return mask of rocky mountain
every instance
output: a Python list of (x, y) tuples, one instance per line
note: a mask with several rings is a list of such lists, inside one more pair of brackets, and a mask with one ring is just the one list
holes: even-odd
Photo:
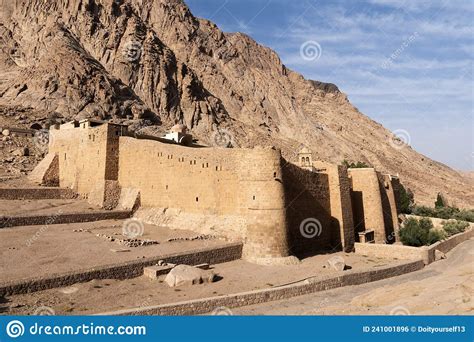
[(18, 110), (42, 113), (51, 119), (61, 121), (91, 117), (132, 123), (139, 128), (150, 124), (163, 130), (178, 122), (186, 124), (201, 143), (214, 144), (217, 136), (234, 147), (248, 147), (258, 145), (274, 145), (281, 148), (285, 157), (293, 161), (298, 150), (304, 145), (313, 150), (314, 158), (339, 163), (344, 159), (365, 162), (383, 171), (399, 175), (403, 183), (413, 190), (418, 202), (432, 204), (438, 192), (443, 192), (453, 202), (460, 206), (472, 206), (474, 202), (473, 180), (418, 153), (395, 137), (391, 132), (358, 111), (335, 85), (309, 80), (285, 67), (275, 52), (241, 33), (224, 33), (212, 22), (194, 17), (184, 2), (175, 0), (3, 0), (0, 11), (0, 107), (4, 108), (0, 113)]

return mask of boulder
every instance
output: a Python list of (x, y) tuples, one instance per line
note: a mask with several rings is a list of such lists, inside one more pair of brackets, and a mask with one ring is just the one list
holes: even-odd
[(10, 131), (8, 129), (4, 129), (2, 132), (3, 135), (5, 136), (9, 136), (10, 135)]
[(442, 259), (446, 259), (446, 257), (445, 253), (442, 252), (438, 250), (435, 250), (435, 260), (437, 261)]
[(206, 283), (214, 282), (216, 276), (212, 271), (204, 270), (192, 266), (186, 265), (177, 265), (166, 275), (165, 282), (171, 287), (186, 285), (192, 285)]
[(24, 147), (17, 149), (13, 151), (13, 154), (16, 156), (29, 156), (29, 149), (27, 147)]
[(343, 257), (339, 256), (334, 256), (327, 260), (328, 265), (332, 268), (337, 271), (342, 271), (344, 270), (346, 265)]

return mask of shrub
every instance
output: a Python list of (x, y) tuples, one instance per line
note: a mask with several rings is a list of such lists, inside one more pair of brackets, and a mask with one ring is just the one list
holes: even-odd
[(429, 229), (433, 227), (431, 220), (424, 218), (420, 220), (413, 218), (408, 218), (405, 222), (403, 226), (399, 231), (400, 241), (405, 245), (413, 246), (417, 247), (425, 245), (428, 240)]
[(449, 219), (455, 217), (453, 216), (459, 212), (459, 210), (458, 208), (450, 207), (438, 207), (440, 208), (435, 208), (435, 210), (434, 214), (437, 215), (434, 217), (445, 219)]
[(455, 220), (449, 220), (451, 221), (447, 221), (443, 222), (443, 228), (447, 235), (447, 236), (451, 236), (465, 231), (469, 224), (468, 222), (464, 222)]
[(399, 234), (401, 242), (405, 245), (418, 247), (425, 245), (430, 245), (445, 238), (446, 234), (444, 231), (433, 228), (433, 224), (431, 220), (427, 218), (423, 218), (419, 220), (415, 218), (408, 218), (400, 229)]
[(430, 230), (429, 230), (427, 238), (426, 245), (430, 245), (446, 238), (447, 236), (445, 235), (447, 235), (444, 231), (436, 229), (432, 229)]
[(461, 210), (455, 207), (444, 207), (432, 208), (424, 206), (413, 206), (411, 209), (411, 213), (414, 215), (439, 218), (447, 220), (452, 219), (463, 221), (474, 222), (474, 209), (465, 209)]
[(346, 161), (348, 160), (343, 160), (342, 163), (342, 165), (344, 165), (348, 168), (369, 168), (370, 166), (364, 162), (362, 162), (358, 161), (357, 163)]
[(463, 209), (456, 213), (453, 218), (459, 220), (463, 221), (474, 222), (474, 210), (472, 209)]
[(413, 215), (424, 216), (435, 217), (435, 210), (431, 208), (424, 206), (414, 206), (412, 209), (412, 213)]

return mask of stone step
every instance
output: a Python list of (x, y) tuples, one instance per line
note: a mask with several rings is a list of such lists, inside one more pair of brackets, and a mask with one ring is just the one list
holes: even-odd
[(52, 199), (73, 199), (77, 197), (77, 194), (72, 190), (67, 188), (45, 187), (40, 187), (36, 188), (0, 188), (0, 200), (29, 200)]
[(122, 210), (106, 211), (102, 211), (67, 213), (63, 213), (36, 215), (22, 215), (0, 216), (0, 228), (5, 228), (22, 226), (41, 225), (76, 223), (89, 222), (114, 219), (126, 219), (132, 216), (132, 212), (127, 210)]

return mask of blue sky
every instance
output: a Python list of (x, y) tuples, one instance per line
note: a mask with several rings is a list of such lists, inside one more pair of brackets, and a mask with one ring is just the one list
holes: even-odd
[[(474, 17), (474, 0), (365, 0), (361, 1), (323, 0), (185, 0), (194, 15), (211, 20), (226, 32), (243, 32), (253, 37), (256, 41), (277, 51), (286, 66), (301, 73), (307, 78), (337, 84), (359, 110), (393, 131), (400, 130), (408, 132), (410, 144), (421, 153), (457, 169), (474, 170), (474, 156), (473, 78), (474, 32), (472, 21)], [(305, 58), (300, 49), (307, 42), (317, 49), (315, 58)]]

